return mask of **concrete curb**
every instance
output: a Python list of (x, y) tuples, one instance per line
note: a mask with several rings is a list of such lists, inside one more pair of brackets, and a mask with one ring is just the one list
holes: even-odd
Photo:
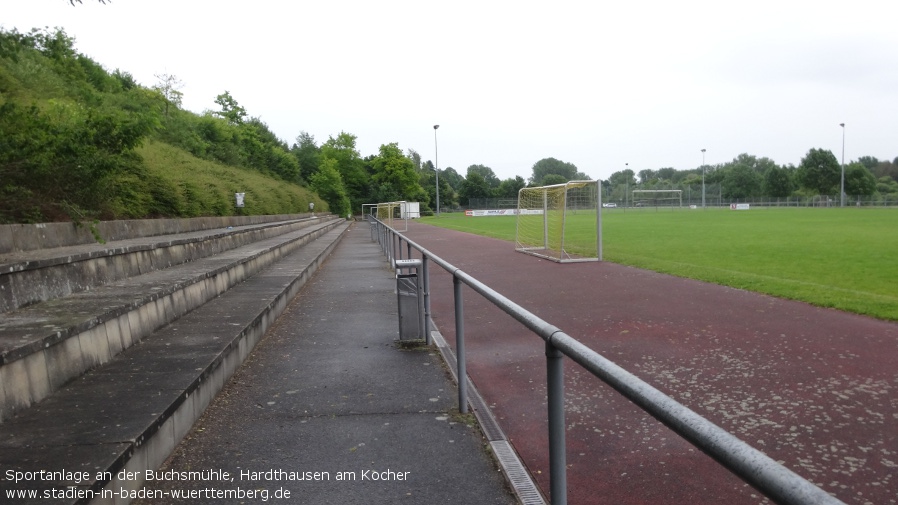
[[(229, 216), (215, 216), (186, 218), (101, 221), (95, 224), (94, 228), (102, 239), (108, 241), (124, 240), (133, 238), (160, 235), (185, 233), (195, 231), (289, 220), (307, 217), (312, 214), (294, 214), (290, 215)], [(0, 225), (0, 254), (95, 243), (97, 241), (90, 229), (90, 225), (78, 224), (71, 222), (19, 224)]]

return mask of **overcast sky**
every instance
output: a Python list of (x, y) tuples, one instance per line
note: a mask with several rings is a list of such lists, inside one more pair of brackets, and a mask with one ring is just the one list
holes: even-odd
[(290, 145), (302, 130), (312, 134), (319, 144), (343, 131), (356, 135), (361, 156), (376, 154), (380, 145), (396, 141), (402, 150), (416, 149), (424, 160), (435, 159), (434, 124), (438, 124), (439, 168), (453, 167), (462, 175), (472, 163), (490, 166), (500, 178), (531, 176), (533, 163), (548, 156), (572, 163), (593, 178), (605, 178), (624, 167), (693, 169), (701, 165), (703, 147), (707, 164), (726, 163), (742, 152), (771, 158), (779, 164), (797, 164), (810, 148), (827, 148), (841, 159), (843, 129), (838, 124), (845, 123), (845, 161), (868, 155), (891, 160), (898, 156), (898, 4), (891, 1), (761, 0), (747, 2), (703, 1), (444, 1), (115, 0), (104, 5), (92, 0), (70, 7), (68, 0), (0, 0), (0, 23), (5, 28), (61, 27), (76, 40), (76, 48), (108, 69), (122, 68), (147, 87), (157, 83), (156, 74), (171, 73), (184, 82), (184, 108), (197, 112), (217, 108), (213, 99), (225, 90)]

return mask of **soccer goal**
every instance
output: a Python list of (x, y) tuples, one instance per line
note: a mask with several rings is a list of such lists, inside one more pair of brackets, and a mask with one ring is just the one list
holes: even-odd
[(638, 207), (682, 207), (682, 190), (677, 190), (668, 189), (664, 190), (632, 190), (634, 205)]
[(402, 201), (396, 201), (394, 202), (384, 202), (376, 204), (364, 204), (372, 206), (371, 213), (379, 220), (391, 228), (400, 232), (408, 231), (408, 220), (411, 216), (407, 209), (408, 202)]
[(568, 262), (602, 261), (601, 230), (601, 197), (598, 181), (572, 181), (564, 184), (523, 188), (519, 191), (516, 215), (516, 250), (525, 253), (563, 263)]

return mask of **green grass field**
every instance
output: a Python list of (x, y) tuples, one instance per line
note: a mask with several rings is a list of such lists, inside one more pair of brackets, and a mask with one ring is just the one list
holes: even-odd
[[(747, 211), (712, 210), (640, 211), (618, 209), (602, 212), (604, 260), (753, 291), (890, 320), (898, 320), (898, 209), (793, 209), (754, 209)], [(439, 217), (422, 218), (424, 223), (497, 238), (513, 242), (515, 237), (515, 217), (466, 217), (462, 214), (444, 214)]]

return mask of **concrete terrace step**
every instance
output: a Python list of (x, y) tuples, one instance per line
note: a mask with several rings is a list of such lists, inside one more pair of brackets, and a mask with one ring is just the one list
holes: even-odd
[[(124, 503), (128, 501), (108, 494), (100, 499), (103, 488), (118, 493), (122, 488), (137, 489), (140, 484), (137, 480), (120, 481), (115, 477), (123, 470), (135, 472), (158, 468), (274, 321), (335, 246), (349, 225), (343, 222), (308, 244), (281, 258), (274, 264), (111, 359), (108, 363), (79, 377), (41, 402), (0, 425), (0, 467), (21, 472), (43, 471), (70, 472), (49, 480), (21, 482), (0, 479), (0, 497), (12, 490), (36, 490), (38, 498), (16, 498), (16, 504), (45, 503), (40, 497), (45, 490), (69, 490), (72, 497), (55, 503), (86, 503), (95, 498), (95, 503)], [(73, 478), (71, 472), (88, 472), (88, 479)], [(109, 478), (96, 479), (98, 472), (108, 472)]]
[(16, 224), (0, 225), (0, 256), (11, 253), (80, 245), (91, 245), (97, 243), (96, 235), (109, 242), (145, 237), (188, 233), (198, 231), (300, 219), (312, 216), (309, 212), (304, 214), (235, 216), (211, 216), (191, 218), (174, 218), (127, 220), (103, 221), (87, 225), (70, 222), (27, 224)]
[[(36, 303), (91, 289), (108, 283), (212, 255), (266, 238), (272, 237), (318, 223), (333, 216), (305, 216), (298, 219), (199, 230), (182, 233), (127, 238), (100, 243), (72, 245), (0, 254), (0, 314)], [(158, 231), (157, 227), (145, 225), (140, 228), (147, 232)]]
[(80, 374), (103, 363), (157, 329), (200, 306), (284, 256), (345, 222), (335, 218), (326, 222), (316, 224), (288, 233), (265, 239), (215, 255), (111, 283), (100, 287), (6, 313), (0, 321), (0, 422), (38, 402)]

